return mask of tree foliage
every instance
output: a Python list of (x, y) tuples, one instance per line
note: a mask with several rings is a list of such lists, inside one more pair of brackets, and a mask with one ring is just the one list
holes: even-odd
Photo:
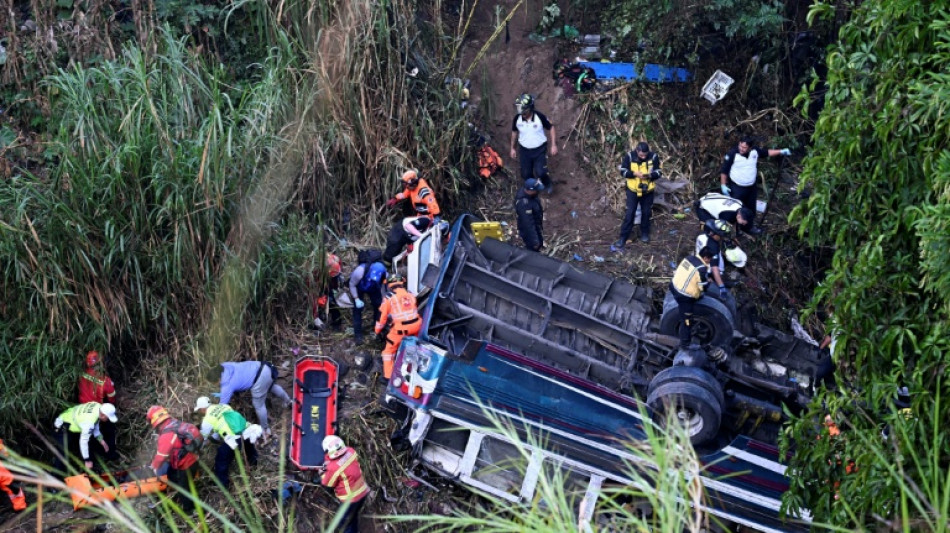
[[(786, 444), (795, 446), (793, 489), (787, 502), (812, 508), (816, 519), (842, 525), (865, 525), (874, 519), (929, 520), (936, 517), (946, 531), (947, 503), (946, 473), (950, 442), (940, 431), (948, 418), (946, 370), (949, 350), (950, 273), (947, 252), (950, 241), (950, 75), (950, 18), (945, 3), (910, 0), (869, 0), (858, 5), (829, 54), (824, 107), (816, 124), (811, 152), (805, 163), (801, 186), (813, 189), (812, 195), (791, 216), (801, 222), (801, 236), (811, 244), (835, 247), (833, 265), (815, 295), (814, 306), (831, 311), (839, 334), (834, 355), (839, 391), (823, 391), (788, 432)], [(899, 386), (908, 386), (913, 399), (910, 418), (894, 407), (895, 392)], [(819, 423), (828, 413), (844, 432), (833, 439)], [(833, 13), (833, 6), (818, 3), (809, 14), (810, 19)], [(807, 105), (821, 84), (817, 79), (800, 98)]]
[(692, 52), (699, 46), (713, 43), (702, 43), (703, 39), (716, 40), (724, 36), (728, 40), (740, 39), (759, 40), (768, 46), (772, 46), (784, 22), (785, 3), (780, 0), (761, 1), (755, 0), (714, 0), (707, 2), (688, 2), (681, 0), (625, 0), (616, 2), (608, 2), (602, 14), (602, 24), (605, 31), (615, 36), (619, 41), (616, 45), (625, 53), (634, 51), (642, 47), (647, 49), (652, 58), (657, 59), (682, 56)]

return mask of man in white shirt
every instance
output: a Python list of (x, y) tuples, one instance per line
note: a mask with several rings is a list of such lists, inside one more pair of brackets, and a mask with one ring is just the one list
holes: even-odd
[(518, 113), (513, 119), (510, 146), (510, 157), (519, 159), (521, 176), (524, 181), (533, 178), (540, 180), (548, 193), (552, 192), (553, 185), (547, 171), (546, 159), (548, 151), (552, 157), (558, 153), (555, 128), (543, 114), (534, 110), (534, 98), (528, 94), (522, 94), (517, 98), (515, 103)]
[(763, 149), (754, 146), (754, 139), (750, 137), (743, 137), (739, 143), (725, 155), (720, 171), (720, 177), (722, 193), (742, 202), (743, 207), (749, 209), (752, 215), (748, 223), (749, 232), (755, 234), (761, 233), (760, 229), (754, 229), (753, 220), (757, 202), (757, 164), (760, 157), (768, 156), (769, 157), (781, 155), (786, 156), (791, 155), (791, 151), (787, 149)]

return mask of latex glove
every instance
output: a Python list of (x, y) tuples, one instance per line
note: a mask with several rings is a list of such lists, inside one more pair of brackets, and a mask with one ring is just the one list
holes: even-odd
[(91, 460), (88, 460), (84, 461), (84, 464), (87, 469), (92, 469), (93, 465), (93, 463)]
[(791, 154), (791, 150), (787, 148), (785, 148), (780, 150), (781, 155), (786, 156), (790, 156)]
[(99, 440), (100, 444), (105, 452), (108, 453), (109, 451), (109, 447), (105, 440)]
[(224, 441), (232, 450), (236, 450), (238, 446), (239, 437), (235, 435), (231, 435), (224, 437)]
[(363, 309), (365, 305), (362, 299), (356, 299), (354, 304), (357, 309)]
[(725, 184), (721, 184), (721, 190), (722, 194), (729, 196), (731, 192), (731, 188), (727, 185)]
[(391, 198), (386, 202), (386, 206), (390, 208), (394, 207), (397, 203), (398, 201), (399, 200), (395, 198)]
[(719, 289), (720, 298), (726, 298), (729, 294), (728, 288), (724, 286), (720, 286)]

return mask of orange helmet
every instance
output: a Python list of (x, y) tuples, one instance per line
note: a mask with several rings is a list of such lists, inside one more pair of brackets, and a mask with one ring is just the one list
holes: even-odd
[(89, 350), (86, 355), (86, 367), (89, 368), (93, 367), (99, 363), (99, 353), (95, 350)]
[(326, 261), (329, 274), (330, 277), (335, 277), (341, 275), (342, 271), (341, 262), (338, 256), (334, 254), (328, 252), (326, 255)]
[(408, 170), (404, 172), (401, 178), (402, 183), (411, 189), (417, 186), (419, 182), (418, 172), (414, 170)]
[(163, 422), (171, 418), (167, 411), (164, 407), (157, 405), (152, 405), (147, 412), (147, 418), (150, 424), (154, 427), (158, 427)]

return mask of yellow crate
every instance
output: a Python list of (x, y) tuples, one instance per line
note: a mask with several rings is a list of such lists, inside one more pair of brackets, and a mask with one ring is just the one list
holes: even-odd
[(500, 241), (504, 241), (504, 235), (501, 224), (500, 222), (475, 222), (470, 225), (477, 244), (481, 244), (485, 238), (492, 238)]

